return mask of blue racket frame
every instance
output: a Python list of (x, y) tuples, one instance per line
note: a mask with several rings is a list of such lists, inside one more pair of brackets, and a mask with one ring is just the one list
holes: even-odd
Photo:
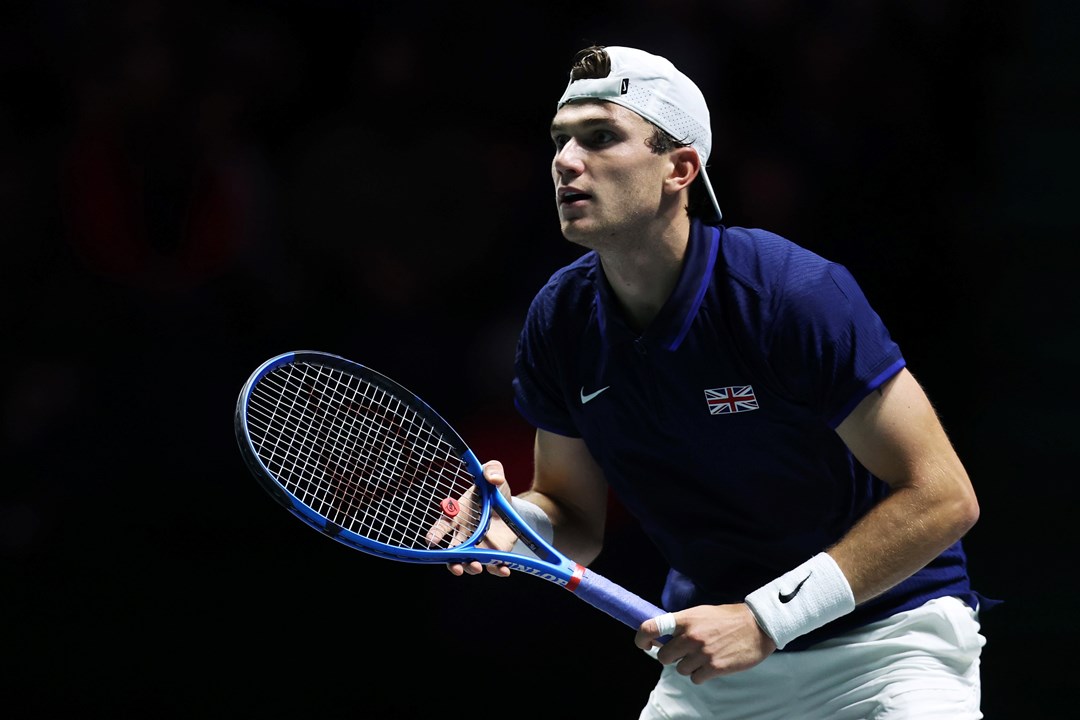
[[(392, 379), (370, 368), (337, 355), (318, 351), (305, 350), (282, 353), (263, 362), (245, 383), (238, 398), (234, 420), (234, 429), (241, 454), (248, 468), (266, 491), (302, 522), (330, 538), (359, 551), (390, 560), (420, 564), (466, 563), (475, 561), (487, 565), (504, 565), (512, 570), (543, 579), (569, 590), (581, 599), (636, 630), (644, 620), (664, 614), (664, 610), (565, 556), (538, 534), (517, 512), (506, 497), (484, 479), (481, 464), (464, 440), (444, 418), (420, 397)], [(261, 381), (278, 368), (297, 363), (309, 363), (338, 369), (378, 387), (419, 414), (439, 431), (472, 475), (474, 484), (481, 496), (481, 514), (476, 529), (468, 539), (453, 548), (411, 549), (390, 545), (358, 534), (332, 521), (305, 503), (288, 489), (265, 464), (253, 445), (248, 420), (248, 409), (252, 393)], [(491, 526), (492, 512), (496, 512), (538, 557), (476, 546)]]

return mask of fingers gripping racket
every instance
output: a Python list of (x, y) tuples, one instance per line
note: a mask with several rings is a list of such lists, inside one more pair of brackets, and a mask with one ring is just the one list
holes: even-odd
[[(524, 521), (502, 494), (484, 479), (479, 461), (454, 429), (424, 401), (391, 379), (371, 369), (336, 355), (308, 351), (284, 353), (261, 364), (242, 387), (233, 423), (244, 462), (269, 494), (306, 524), (349, 547), (390, 560), (425, 564), (478, 562), (496, 564), (553, 582), (636, 630), (644, 620), (662, 615), (665, 611), (561, 554)], [(479, 547), (494, 513), (498, 514), (537, 557)]]

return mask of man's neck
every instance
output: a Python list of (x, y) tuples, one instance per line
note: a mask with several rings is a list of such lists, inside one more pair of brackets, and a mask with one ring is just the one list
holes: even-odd
[(600, 257), (603, 269), (610, 285), (628, 321), (639, 332), (644, 330), (653, 320), (667, 301), (677, 284), (688, 245), (690, 223), (687, 219), (668, 226), (663, 234), (655, 238), (643, 238), (612, 251), (601, 252)]

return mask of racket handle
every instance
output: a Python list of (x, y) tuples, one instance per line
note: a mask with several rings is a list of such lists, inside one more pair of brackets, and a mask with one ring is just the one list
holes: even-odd
[[(585, 568), (578, 584), (572, 591), (575, 595), (630, 627), (636, 631), (645, 620), (665, 614), (666, 611), (602, 576)], [(658, 638), (659, 642), (666, 643), (671, 637), (668, 635)]]

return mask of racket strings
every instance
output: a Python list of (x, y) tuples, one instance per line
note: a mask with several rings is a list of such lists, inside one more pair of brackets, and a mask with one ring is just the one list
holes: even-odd
[[(248, 413), (249, 432), (259, 458), (289, 492), (332, 522), (364, 538), (398, 548), (431, 549), (426, 533), (436, 521), (445, 519), (440, 502), (448, 498), (458, 499), (475, 486), (471, 472), (439, 428), (408, 402), (364, 378), (335, 368), (305, 362), (281, 366), (264, 377), (250, 394)], [(453, 519), (460, 531), (447, 534), (439, 546), (448, 548), (470, 538), (483, 520), (480, 503), (461, 504), (462, 512)]]

